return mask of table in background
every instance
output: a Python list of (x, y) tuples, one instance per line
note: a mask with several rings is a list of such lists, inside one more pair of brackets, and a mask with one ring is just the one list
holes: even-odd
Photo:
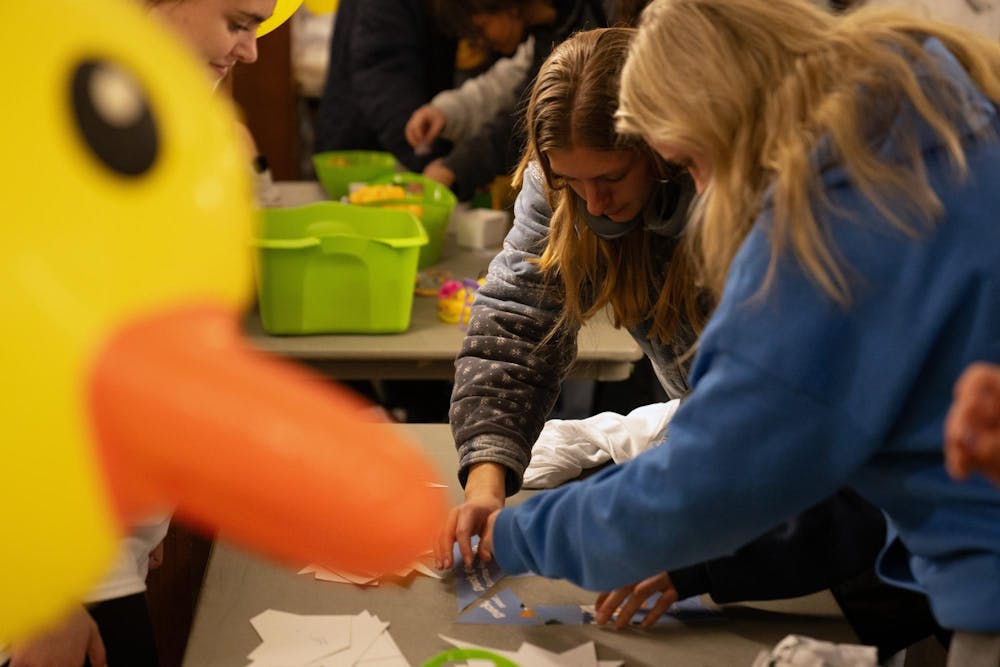
[[(347, 335), (270, 336), (263, 330), (257, 313), (250, 314), (245, 323), (245, 331), (254, 347), (307, 362), (329, 377), (342, 380), (361, 379), (453, 379), (455, 360), (465, 334), (457, 325), (445, 324), (438, 319), (436, 297), (415, 296), (410, 328), (404, 333), (375, 335)], [(642, 357), (642, 352), (628, 333), (614, 328), (605, 314), (601, 313), (583, 327), (579, 335), (577, 360), (569, 377), (611, 381), (624, 380), (630, 375), (633, 363)], [(475, 278), (485, 271), (497, 250), (466, 250), (458, 248), (450, 236), (445, 242), (442, 261), (434, 268), (446, 269), (455, 278)], [(284, 182), (276, 184), (285, 205), (299, 205), (325, 198), (317, 182)]]
[[(374, 588), (318, 581), (247, 554), (221, 541), (215, 542), (185, 657), (185, 667), (245, 667), (248, 655), (260, 642), (248, 619), (269, 608), (299, 614), (354, 614), (367, 610), (389, 623), (389, 632), (411, 664), (417, 666), (449, 647), (437, 634), (502, 649), (516, 650), (523, 640), (553, 651), (563, 651), (593, 639), (600, 659), (623, 659), (628, 667), (673, 665), (682, 666), (749, 667), (760, 650), (768, 650), (787, 634), (796, 633), (836, 642), (857, 641), (828, 594), (764, 604), (727, 606), (721, 618), (660, 625), (649, 631), (615, 631), (591, 625), (559, 625), (537, 626), (456, 624), (457, 610), (453, 579), (438, 580), (419, 575), (401, 585), (386, 583)], [(592, 604), (596, 595), (564, 582), (530, 576), (505, 578), (497, 588), (510, 587), (525, 604)], [(447, 425), (409, 425), (401, 427), (418, 441), (437, 466), (442, 478), (450, 483), (449, 492), (453, 504), (461, 500), (461, 490), (454, 481), (455, 450)], [(515, 504), (532, 493), (523, 491), (509, 501)]]

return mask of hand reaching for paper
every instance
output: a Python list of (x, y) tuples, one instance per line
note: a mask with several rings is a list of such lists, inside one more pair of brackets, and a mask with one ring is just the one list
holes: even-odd
[(660, 592), (651, 609), (646, 610), (638, 625), (645, 630), (653, 625), (669, 608), (677, 599), (678, 595), (667, 572), (663, 572), (638, 583), (600, 594), (595, 605), (596, 610), (595, 623), (603, 625), (613, 620), (616, 628), (621, 629), (628, 626), (634, 616), (641, 611), (648, 598)]
[(471, 467), (465, 489), (465, 502), (451, 509), (444, 527), (439, 535), (434, 548), (435, 564), (440, 569), (452, 568), (453, 544), (457, 541), (462, 559), (467, 565), (471, 565), (475, 554), (472, 547), (472, 536), (477, 535), (483, 538), (478, 547), (478, 555), (486, 563), (492, 558), (492, 540), (486, 540), (487, 521), (491, 514), (505, 506), (505, 491), (504, 482), (507, 469), (496, 463), (482, 463)]

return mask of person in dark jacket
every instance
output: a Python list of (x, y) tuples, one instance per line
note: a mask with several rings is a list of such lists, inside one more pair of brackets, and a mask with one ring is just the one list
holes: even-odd
[[(614, 129), (618, 76), (633, 30), (614, 28), (580, 33), (556, 48), (540, 72), (527, 109), (529, 148), (519, 171), (521, 190), (515, 206), (515, 224), (477, 296), (457, 366), (450, 421), (460, 457), (459, 479), (465, 487), (465, 503), (454, 509), (434, 551), (439, 565), (450, 566), (451, 544), (457, 539), (463, 559), (471, 560), (471, 537), (484, 531), (488, 516), (520, 488), (530, 453), (575, 354), (577, 333), (585, 319), (608, 306), (616, 324), (627, 327), (649, 357), (668, 395), (679, 398), (687, 392), (687, 355), (714, 305), (700, 287), (690, 259), (678, 242), (694, 192), (693, 181), (681, 170), (670, 170), (641, 140), (619, 136)], [(801, 515), (765, 533), (723, 558), (679, 568), (599, 597), (597, 621), (608, 621), (615, 611), (620, 625), (655, 591), (666, 599), (706, 592), (721, 601), (789, 597), (849, 585), (855, 593), (841, 597), (843, 602), (860, 599), (858, 580), (869, 574), (886, 533), (880, 512), (848, 490), (841, 490)], [(912, 612), (915, 620), (894, 628), (845, 606), (848, 618), (866, 620), (856, 631), (889, 654), (921, 638), (934, 628), (923, 597), (887, 587), (869, 597), (898, 612)], [(648, 623), (665, 610), (662, 606), (646, 617)], [(670, 450), (669, 425), (667, 441), (657, 449)], [(490, 556), (480, 543), (481, 556)]]
[[(488, 45), (493, 50), (502, 55), (512, 55), (521, 42), (529, 37), (535, 38), (532, 59), (512, 98), (519, 102), (525, 98), (540, 67), (554, 47), (576, 31), (607, 26), (613, 21), (627, 21), (615, 3), (609, 0), (433, 0), (433, 14), (446, 32)], [(495, 177), (512, 173), (524, 147), (524, 137), (519, 127), (517, 110), (519, 105), (502, 109), (473, 136), (464, 139), (445, 156), (429, 164), (424, 174), (450, 187), (460, 199), (469, 199), (477, 187), (489, 184)]]
[(378, 150), (390, 152), (409, 170), (420, 172), (429, 161), (446, 153), (451, 145), (443, 141), (435, 142), (429, 154), (417, 155), (405, 139), (404, 128), (411, 114), (439, 92), (454, 86), (456, 41), (439, 30), (423, 0), (341, 0), (336, 14), (326, 83), (315, 121), (315, 151), (342, 150)]

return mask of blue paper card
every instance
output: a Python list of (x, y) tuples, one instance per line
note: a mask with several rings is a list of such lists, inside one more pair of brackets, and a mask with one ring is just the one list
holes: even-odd
[[(458, 611), (461, 612), (499, 582), (505, 576), (494, 559), (488, 563), (484, 563), (476, 556), (471, 567), (466, 567), (460, 556), (456, 543), (453, 548), (454, 562), (453, 571), (455, 580)], [(478, 547), (478, 537), (473, 537), (473, 548)]]
[(504, 589), (497, 593), (480, 600), (467, 611), (455, 620), (460, 623), (487, 624), (526, 625), (541, 625), (542, 621), (531, 612), (525, 608), (518, 597), (509, 589)]
[(593, 622), (593, 616), (582, 607), (578, 605), (538, 605), (531, 608), (531, 612), (539, 619), (542, 624), (560, 624), (573, 625), (588, 624)]

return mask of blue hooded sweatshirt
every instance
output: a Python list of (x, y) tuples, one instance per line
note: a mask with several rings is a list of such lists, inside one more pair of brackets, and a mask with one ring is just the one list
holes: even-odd
[(1000, 153), (998, 113), (941, 43), (931, 38), (924, 47), (949, 80), (951, 90), (941, 94), (925, 83), (928, 94), (957, 95), (963, 104), (962, 137), (970, 170), (959, 177), (939, 139), (905, 102), (896, 108), (876, 146), (882, 160), (906, 160), (899, 137), (916, 135), (931, 184), (943, 204), (944, 215), (913, 237), (894, 228), (855, 187), (822, 142), (813, 156), (832, 207), (816, 212), (850, 280), (851, 302), (845, 307), (828, 298), (788, 252), (780, 256), (771, 286), (762, 290), (772, 251), (767, 204), (732, 262), (722, 300), (704, 333), (691, 374), (692, 392), (671, 422), (668, 443), (581, 482), (543, 493), (500, 513), (493, 528), (495, 556), (506, 573), (530, 571), (604, 591), (730, 552), (844, 485), (851, 485), (888, 515), (890, 530), (878, 570), (887, 581), (927, 593), (937, 620), (947, 629), (1000, 632), (1000, 490), (978, 475), (963, 483), (949, 479), (942, 461), (943, 422), (957, 377), (975, 359), (1000, 363)]

